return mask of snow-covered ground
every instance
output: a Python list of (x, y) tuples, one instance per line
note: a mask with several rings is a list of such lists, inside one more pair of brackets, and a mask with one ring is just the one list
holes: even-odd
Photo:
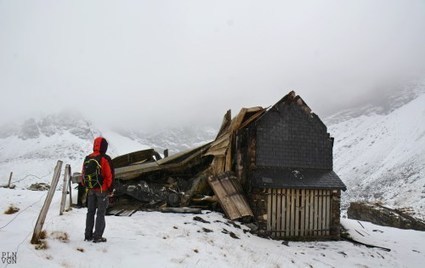
[[(30, 241), (37, 218), (46, 196), (47, 192), (35, 192), (27, 190), (0, 188), (0, 254), (17, 254), (16, 264), (3, 263), (0, 258), (0, 267), (422, 267), (425, 262), (425, 232), (398, 229), (378, 226), (364, 222), (342, 219), (342, 223), (353, 237), (362, 242), (390, 249), (390, 251), (379, 248), (371, 248), (345, 241), (289, 242), (286, 246), (283, 242), (258, 237), (247, 232), (248, 228), (242, 225), (233, 225), (219, 213), (206, 211), (202, 215), (149, 212), (138, 212), (130, 217), (108, 216), (105, 234), (109, 242), (97, 244), (83, 241), (86, 209), (74, 209), (59, 216), (60, 191), (56, 192), (44, 225), (47, 235), (47, 249), (36, 250)], [(19, 212), (8, 215), (3, 213), (12, 205), (20, 208)], [(205, 222), (195, 220), (195, 216), (202, 218)]]

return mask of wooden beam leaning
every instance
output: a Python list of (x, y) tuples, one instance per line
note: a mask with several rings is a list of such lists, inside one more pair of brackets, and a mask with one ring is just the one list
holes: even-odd
[(63, 211), (65, 210), (66, 197), (67, 193), (68, 180), (70, 179), (70, 165), (68, 164), (66, 164), (65, 169), (63, 182), (62, 195), (60, 206), (60, 210), (59, 215), (63, 215)]
[(31, 244), (38, 244), (40, 239), (40, 236), (45, 219), (50, 205), (59, 179), (63, 162), (59, 159), (55, 168), (53, 176), (51, 186), (48, 192), (47, 196), (40, 213), (36, 223), (31, 241)]

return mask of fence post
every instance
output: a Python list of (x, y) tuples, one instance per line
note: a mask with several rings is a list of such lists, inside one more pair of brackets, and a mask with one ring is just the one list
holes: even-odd
[(70, 169), (70, 165), (68, 164), (66, 164), (65, 169), (63, 182), (62, 195), (60, 206), (60, 211), (59, 215), (63, 215), (63, 212), (65, 208), (66, 199), (67, 191), (68, 181), (70, 177), (70, 172), (69, 174)]
[(7, 188), (10, 188), (11, 184), (11, 180), (12, 178), (13, 172), (10, 172), (10, 175), (8, 183)]
[(60, 175), (63, 162), (60, 160), (58, 160), (56, 167), (55, 167), (51, 185), (46, 198), (36, 223), (31, 241), (32, 244), (36, 244), (39, 243), (40, 236), (42, 229), (44, 223), (47, 215), (48, 210), (52, 200)]
[(71, 167), (69, 167), (69, 172), (70, 176), (68, 182), (69, 195), (70, 197), (69, 196), (70, 200), (69, 207), (72, 207), (73, 202), (72, 199), (72, 186), (71, 171)]

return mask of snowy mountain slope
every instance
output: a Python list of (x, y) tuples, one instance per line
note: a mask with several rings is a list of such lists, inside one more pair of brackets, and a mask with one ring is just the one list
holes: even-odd
[(109, 141), (110, 145), (108, 151), (111, 157), (130, 152), (147, 148), (147, 146), (139, 143), (121, 135), (110, 131), (101, 132), (97, 129), (89, 122), (85, 120), (79, 115), (67, 113), (61, 113), (63, 114), (51, 115), (41, 119), (30, 119), (19, 125), (3, 127), (0, 131), (0, 185), (6, 184), (8, 180), (10, 172), (13, 172), (12, 183), (20, 187), (27, 187), (34, 182), (50, 182), (57, 160), (61, 160), (66, 164), (70, 164), (72, 171), (79, 171), (81, 167), (84, 156), (91, 152), (93, 140), (96, 136), (101, 135), (105, 136)]
[(414, 92), (415, 98), (393, 110), (389, 110), (385, 113), (363, 113), (358, 116), (350, 117), (334, 121), (338, 123), (328, 125), (328, 130), (335, 139), (334, 148), (334, 168), (339, 175), (346, 184), (348, 189), (342, 198), (345, 208), (350, 201), (363, 200), (380, 201), (391, 206), (401, 208), (408, 207), (413, 208), (418, 216), (425, 217), (425, 123), (425, 95), (421, 86)]
[[(0, 262), (1, 267), (91, 267), (279, 267), (421, 267), (425, 261), (425, 232), (395, 229), (352, 220), (342, 219), (342, 223), (351, 235), (366, 243), (378, 246), (383, 248), (372, 248), (343, 241), (285, 242), (256, 237), (248, 232), (249, 228), (238, 223), (231, 223), (219, 213), (206, 211), (199, 215), (151, 212), (138, 212), (130, 217), (107, 216), (105, 234), (107, 242), (98, 244), (83, 241), (86, 209), (74, 209), (59, 217), (60, 192), (56, 192), (44, 225), (47, 236), (46, 241), (47, 249), (36, 250), (30, 241), (36, 220), (45, 198), (47, 192), (35, 192), (27, 190), (0, 189), (0, 251), (11, 254), (16, 253), (16, 262), (9, 265)], [(12, 204), (20, 209), (19, 213), (8, 215), (2, 214)]]

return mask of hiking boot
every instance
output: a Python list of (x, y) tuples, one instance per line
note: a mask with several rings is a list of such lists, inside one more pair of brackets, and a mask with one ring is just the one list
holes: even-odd
[(93, 239), (94, 244), (95, 243), (105, 242), (108, 240), (106, 238), (102, 237), (98, 238)]
[(91, 237), (85, 237), (84, 241), (91, 241), (94, 239)]

